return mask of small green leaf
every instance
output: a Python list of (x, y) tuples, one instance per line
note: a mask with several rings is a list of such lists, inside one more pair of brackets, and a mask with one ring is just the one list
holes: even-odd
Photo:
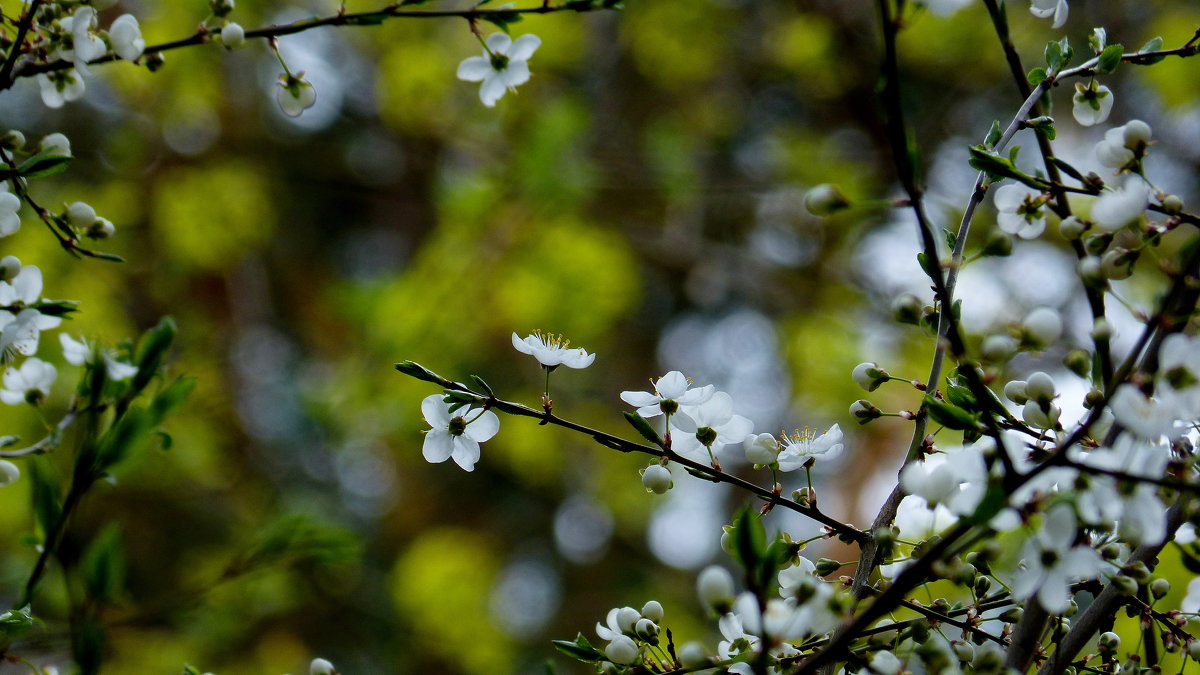
[(146, 331), (139, 340), (135, 353), (134, 362), (138, 369), (131, 382), (128, 396), (132, 398), (142, 391), (152, 378), (156, 376), (177, 334), (178, 330), (174, 321), (170, 316), (162, 318), (156, 326)]
[(440, 385), (444, 383), (444, 379), (422, 366), (412, 361), (404, 361), (395, 364), (395, 369), (401, 373), (420, 380)]
[(84, 584), (93, 600), (105, 605), (113, 605), (125, 586), (125, 563), (122, 533), (119, 524), (112, 523), (103, 530), (90, 545), (80, 562), (80, 569)]
[(985, 146), (990, 149), (994, 148), (1003, 136), (1003, 130), (1000, 125), (999, 121), (994, 120), (992, 126), (987, 135), (984, 142)]
[(36, 457), (29, 464), (32, 488), (31, 493), (36, 520), (43, 534), (47, 533), (56, 526), (61, 517), (62, 507), (62, 499), (60, 487), (52, 472), (52, 466), (46, 457)]
[(957, 242), (957, 237), (956, 233), (951, 230), (947, 228), (943, 228), (943, 230), (945, 241), (949, 249), (951, 250), (955, 249)]
[(974, 415), (961, 408), (926, 394), (924, 398), (924, 405), (931, 419), (947, 428), (957, 430), (978, 429), (978, 422)]
[(602, 660), (606, 658), (604, 654), (591, 645), (581, 632), (579, 633), (575, 641), (555, 640), (552, 643), (557, 650), (577, 660), (585, 662), (594, 662)]
[(931, 259), (928, 255), (923, 252), (919, 252), (917, 255), (919, 265), (924, 272), (932, 279), (937, 279), (940, 273), (939, 264), (936, 260)]
[(657, 433), (651, 426), (646, 419), (636, 412), (624, 412), (624, 417), (635, 430), (644, 438), (657, 446), (662, 447), (664, 443)]
[(1123, 56), (1123, 46), (1120, 44), (1114, 44), (1106, 46), (1099, 56), (1097, 67), (1099, 73), (1106, 74), (1114, 72), (1120, 64)]
[(760, 519), (751, 508), (743, 508), (737, 516), (732, 534), (735, 554), (744, 569), (749, 573), (757, 569), (765, 553), (766, 547), (766, 540), (765, 529)]
[(479, 376), (473, 374), (469, 377), (475, 385), (479, 387), (482, 391), (490, 397), (494, 397), (494, 393), (491, 387)]
[(0, 647), (6, 649), (14, 641), (32, 629), (33, 623), (30, 604), (18, 609), (13, 609), (0, 613)]
[[(1144, 53), (1157, 51), (1161, 49), (1163, 44), (1163, 39), (1160, 37), (1155, 37), (1145, 44), (1138, 50), (1139, 54)], [(1165, 57), (1158, 55), (1137, 60), (1139, 64), (1150, 65), (1160, 62)]]
[(17, 171), (20, 175), (26, 178), (40, 178), (55, 175), (66, 170), (73, 158), (71, 157), (59, 155), (57, 150), (52, 149), (40, 152), (28, 158), (18, 166)]
[(496, 26), (506, 33), (510, 32), (508, 26), (522, 20), (521, 14), (514, 11), (497, 11), (495, 12), (489, 12), (480, 16), (480, 18)]
[(1107, 42), (1106, 30), (1102, 27), (1096, 27), (1088, 37), (1088, 43), (1090, 48), (1096, 53), (1100, 53), (1105, 49)]
[(1027, 75), (1027, 80), (1031, 85), (1036, 86), (1040, 84), (1047, 79), (1047, 73), (1045, 69), (1040, 67), (1034, 67)]
[(1077, 180), (1084, 181), (1084, 177), (1082, 173), (1072, 165), (1060, 158), (1053, 156), (1049, 158), (1051, 162), (1063, 172)]
[(61, 300), (45, 300), (43, 299), (28, 306), (36, 309), (42, 314), (52, 316), (63, 317), (78, 311), (79, 301)]

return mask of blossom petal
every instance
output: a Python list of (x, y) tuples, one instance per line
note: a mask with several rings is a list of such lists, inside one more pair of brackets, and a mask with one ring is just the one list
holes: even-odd
[[(464, 435), (469, 438), (477, 442), (485, 442), (495, 436), (499, 429), (499, 420), (496, 414), (490, 410), (484, 412), (468, 424)], [(474, 415), (473, 411), (469, 416)]]
[(503, 70), (499, 71), (497, 75), (506, 87), (513, 88), (530, 80), (530, 70), (527, 62), (523, 61), (511, 61)]
[(513, 43), (511, 37), (504, 32), (491, 34), (486, 40), (486, 45), (492, 52), (507, 56), (509, 50)]
[(632, 406), (640, 408), (650, 406), (657, 406), (659, 402), (659, 397), (648, 392), (636, 391), (625, 391), (620, 394), (621, 400)]
[(435, 429), (439, 429), (443, 430), (447, 429), (450, 418), (448, 408), (441, 395), (435, 394), (427, 397), (421, 402), (421, 408), (424, 419)]
[(507, 88), (501, 78), (497, 76), (499, 74), (494, 74), (485, 79), (480, 89), (480, 98), (483, 104), (488, 107), (493, 107), (496, 103), (506, 92)]
[(677, 400), (683, 396), (688, 389), (689, 385), (687, 378), (678, 370), (669, 372), (657, 380), (654, 384), (655, 389), (662, 398), (667, 399)]
[(431, 463), (441, 463), (450, 457), (454, 449), (453, 438), (446, 429), (432, 429), (426, 433), (422, 449), (422, 453), (425, 460)]
[(515, 331), (512, 335), (512, 343), (515, 349), (522, 353), (531, 355), (534, 353), (533, 349), (533, 345), (530, 344), (530, 340), (535, 339), (534, 336), (530, 336), (524, 339), (519, 338)]
[(466, 471), (473, 471), (474, 465), (479, 461), (480, 455), (480, 447), (477, 442), (465, 436), (461, 436), (452, 439), (452, 457), (456, 464)]
[(506, 55), (513, 61), (524, 61), (529, 59), (540, 46), (543, 42), (536, 35), (530, 34), (525, 34), (513, 42)]
[(479, 82), (484, 80), (493, 70), (490, 60), (483, 56), (475, 56), (466, 59), (459, 64), (457, 71), (457, 78), (464, 81), (473, 82)]

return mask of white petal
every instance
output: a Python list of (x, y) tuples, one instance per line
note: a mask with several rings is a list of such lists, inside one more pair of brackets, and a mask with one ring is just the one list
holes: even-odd
[(85, 363), (88, 357), (90, 351), (86, 342), (74, 340), (68, 333), (60, 333), (59, 339), (63, 349), (64, 359), (69, 363), (75, 365), (81, 365)]
[(480, 98), (484, 105), (488, 107), (493, 107), (496, 103), (506, 92), (507, 88), (500, 78), (494, 74), (485, 79), (480, 89)]
[(492, 52), (503, 55), (508, 55), (508, 51), (512, 44), (512, 40), (508, 34), (500, 32), (490, 35), (486, 40), (486, 45)]
[(620, 394), (621, 400), (632, 406), (640, 408), (650, 406), (657, 406), (659, 402), (659, 397), (648, 392), (636, 391), (625, 391)]
[(529, 343), (537, 338), (530, 336), (523, 340), (514, 332), (512, 335), (512, 343), (515, 349), (522, 353), (533, 355), (533, 345)]
[(584, 349), (572, 349), (566, 351), (562, 356), (561, 360), (562, 364), (575, 369), (581, 369), (590, 366), (595, 360), (595, 354), (588, 354)]
[(526, 34), (517, 39), (512, 45), (507, 54), (512, 61), (524, 61), (529, 59), (540, 46), (542, 42), (536, 35), (530, 34)]
[(448, 428), (449, 418), (448, 406), (444, 401), (442, 395), (436, 394), (429, 396), (422, 400), (421, 408), (424, 419), (435, 429), (439, 429), (444, 430)]
[(43, 277), (39, 268), (33, 265), (24, 267), (14, 280), (12, 284), (18, 299), (28, 304), (36, 302), (40, 297), (43, 286)]
[(527, 62), (521, 61), (511, 61), (508, 66), (498, 73), (498, 77), (502, 80), (505, 86), (509, 88), (513, 88), (530, 80), (530, 70)]
[(1049, 572), (1043, 582), (1037, 593), (1038, 601), (1044, 609), (1052, 614), (1061, 614), (1069, 605), (1069, 587), (1065, 579), (1053, 572)]
[(480, 457), (480, 448), (477, 442), (465, 436), (461, 436), (453, 439), (452, 443), (453, 447), (452, 453), (452, 457), (456, 464), (466, 471), (470, 472), (478, 461)]
[(450, 457), (454, 449), (453, 444), (453, 437), (444, 429), (433, 429), (426, 433), (422, 450), (423, 457), (429, 462), (434, 463), (439, 463), (443, 462)]
[[(495, 413), (489, 410), (482, 413), (479, 417), (468, 424), (464, 435), (477, 442), (485, 442), (495, 436), (499, 429), (499, 420)], [(477, 413), (472, 412), (467, 416), (470, 417)]]
[(460, 63), (457, 72), (457, 78), (464, 81), (473, 82), (479, 82), (484, 80), (493, 70), (490, 60), (483, 56), (475, 56), (466, 59)]

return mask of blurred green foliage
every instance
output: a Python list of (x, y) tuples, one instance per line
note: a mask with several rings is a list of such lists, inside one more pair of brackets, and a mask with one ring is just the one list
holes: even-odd
[[(880, 54), (870, 3), (627, 0), (624, 12), (530, 18), (510, 28), (542, 37), (530, 81), (492, 110), (481, 107), (476, 86), (455, 80), (455, 66), (480, 50), (463, 21), (391, 21), (373, 28), (324, 29), (281, 39), (282, 47), (310, 55), (319, 104), (293, 125), (274, 108), (276, 63), (259, 41), (229, 54), (217, 44), (170, 52), (157, 74), (122, 62), (96, 68), (85, 99), (58, 111), (41, 110), (33, 81), (4, 95), (5, 122), (34, 138), (59, 129), (70, 134), (77, 158), (69, 173), (33, 187), (45, 204), (86, 200), (118, 225), (106, 247), (130, 261), (123, 265), (69, 259), (29, 216), (3, 249), (45, 270), (47, 297), (80, 299), (83, 311), (60, 330), (112, 342), (133, 335), (170, 312), (181, 330), (169, 371), (198, 378), (196, 394), (169, 424), (173, 447), (132, 462), (82, 507), (67, 537), (105, 606), (107, 673), (176, 672), (185, 661), (224, 675), (295, 672), (314, 654), (332, 659), (345, 674), (539, 672), (552, 639), (586, 632), (610, 607), (662, 600), (677, 641), (715, 638), (696, 621), (691, 575), (660, 563), (646, 548), (646, 520), (665, 499), (644, 493), (637, 479), (644, 460), (604, 450), (575, 435), (507, 418), (473, 474), (422, 460), (419, 400), (434, 390), (394, 372), (392, 362), (411, 358), (457, 380), (479, 373), (504, 397), (537, 405), (543, 380), (535, 362), (511, 350), (508, 334), (544, 329), (600, 355), (591, 370), (554, 374), (556, 412), (606, 430), (626, 434), (617, 395), (668, 369), (656, 352), (664, 331), (686, 316), (715, 320), (747, 307), (771, 320), (778, 343), (787, 426), (852, 424), (845, 408), (861, 394), (848, 375), (868, 345), (889, 344), (890, 372), (923, 378), (932, 344), (921, 332), (887, 324), (893, 290), (870, 281), (885, 263), (917, 268), (903, 246), (892, 260), (862, 260), (863, 242), (890, 222), (887, 212), (857, 212), (818, 222), (792, 196), (819, 182), (837, 182), (855, 199), (896, 196), (873, 96)], [(947, 19), (915, 14), (901, 44), (909, 108), (926, 161), (966, 148), (1020, 104), (981, 5)], [(1196, 64), (1172, 60), (1152, 69), (1121, 68), (1113, 79), (1118, 121), (1140, 116), (1157, 124), (1197, 114)], [(1128, 46), (1161, 34), (1170, 47), (1190, 36), (1195, 10), (1174, 2), (1110, 3), (1073, 1), (1069, 35), (1080, 44), (1094, 23)], [(612, 537), (591, 557), (573, 562), (556, 550), (555, 515), (572, 496), (584, 496), (612, 519)], [(496, 583), (514, 563), (531, 560), (552, 583), (539, 620), (515, 633)], [(137, 12), (149, 44), (189, 35), (207, 14), (205, 2), (129, 2), (103, 12), (102, 25), (123, 11)], [(888, 466), (907, 445), (907, 426), (886, 421), (850, 435), (849, 467)], [(67, 592), (56, 572), (37, 611), (50, 636), (27, 656), (48, 663), (65, 658)], [(337, 2), (240, 0), (232, 17), (248, 27), (336, 11)], [(35, 527), (27, 516), (29, 480), (0, 491), (0, 540), (15, 543)], [(857, 470), (823, 478), (831, 510), (853, 522), (871, 517), (855, 505), (869, 480)], [(1029, 68), (1055, 33), (1010, 1), (1014, 36)], [(0, 554), (2, 588), (16, 588), (37, 552), (10, 544)], [(25, 409), (3, 410), (4, 432), (35, 436), (39, 424)], [(890, 389), (873, 400), (886, 410), (919, 405), (917, 394)], [(949, 224), (968, 197), (957, 183), (945, 188)], [(42, 351), (69, 373), (48, 333)], [(1194, 177), (1198, 154), (1172, 158)], [(354, 0), (348, 11), (370, 10), (384, 3)], [(67, 393), (59, 391), (47, 407), (61, 413)], [(1074, 137), (1081, 156), (1095, 139)]]

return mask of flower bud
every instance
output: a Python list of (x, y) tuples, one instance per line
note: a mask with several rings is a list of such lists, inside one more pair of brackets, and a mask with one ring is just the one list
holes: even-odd
[(1065, 239), (1073, 241), (1079, 239), (1087, 229), (1087, 224), (1076, 216), (1070, 216), (1060, 221), (1059, 228), (1061, 234)]
[(1014, 380), (1009, 382), (1004, 386), (1003, 393), (1010, 401), (1019, 405), (1025, 404), (1029, 399), (1026, 390), (1026, 381)]
[(52, 133), (43, 138), (40, 145), (40, 151), (45, 153), (49, 156), (56, 157), (72, 157), (70, 141), (63, 133)]
[(734, 599), (734, 585), (732, 577), (726, 569), (716, 565), (711, 565), (702, 571), (697, 580), (697, 591), (702, 605), (713, 609), (722, 614), (728, 610)]
[(1156, 578), (1149, 586), (1149, 590), (1155, 599), (1160, 599), (1166, 595), (1170, 590), (1170, 582), (1164, 578)]
[(1073, 349), (1064, 356), (1063, 364), (1072, 372), (1082, 378), (1087, 378), (1091, 372), (1092, 364), (1092, 356), (1086, 351), (1082, 349)]
[(239, 24), (235, 22), (230, 22), (223, 27), (220, 33), (221, 41), (225, 48), (232, 50), (242, 47), (245, 43), (245, 32), (243, 27)]
[(1113, 335), (1113, 331), (1111, 325), (1106, 319), (1100, 318), (1095, 321), (1091, 333), (1091, 337), (1095, 340), (1104, 340), (1111, 339)]
[(1187, 646), (1189, 656), (1194, 660), (1200, 661), (1200, 640), (1194, 639), (1190, 639)]
[(894, 317), (897, 322), (907, 324), (918, 325), (921, 319), (924, 304), (916, 295), (909, 293), (905, 293), (896, 297), (892, 302), (891, 309)]
[(17, 257), (9, 255), (0, 259), (0, 280), (10, 282), (18, 275), (21, 269), (21, 262)]
[(1044, 372), (1039, 371), (1033, 373), (1027, 378), (1025, 386), (1025, 393), (1031, 399), (1041, 404), (1050, 402), (1055, 397), (1055, 383), (1051, 376)]
[(755, 465), (766, 466), (774, 463), (780, 450), (777, 440), (769, 433), (762, 434), (752, 434), (745, 439), (743, 443), (746, 456), (748, 461)]
[(1138, 585), (1136, 581), (1128, 576), (1118, 575), (1114, 576), (1111, 583), (1123, 594), (1132, 596), (1132, 595), (1136, 594)]
[(951, 643), (954, 650), (961, 662), (969, 662), (974, 659), (975, 649), (971, 643), (963, 641), (955, 641)]
[(150, 72), (155, 72), (163, 66), (165, 62), (165, 58), (161, 52), (155, 51), (143, 55), (143, 62)]
[(1087, 255), (1079, 260), (1077, 267), (1078, 274), (1083, 282), (1088, 286), (1094, 288), (1101, 288), (1105, 286), (1107, 279), (1104, 273), (1101, 258), (1094, 255)]
[(994, 334), (986, 337), (981, 346), (981, 353), (985, 360), (996, 362), (1003, 362), (1015, 355), (1019, 346), (1018, 342), (1009, 335), (1001, 334)]
[(828, 216), (849, 207), (851, 203), (841, 192), (839, 188), (831, 184), (821, 184), (810, 189), (806, 194), (804, 200), (805, 207), (812, 215), (820, 217)]
[(1063, 328), (1061, 318), (1056, 310), (1046, 307), (1040, 307), (1035, 309), (1027, 315), (1022, 324), (1023, 330), (1030, 342), (1038, 348), (1048, 346), (1056, 341), (1061, 335)]
[(1044, 410), (1037, 402), (1031, 400), (1024, 403), (1022, 414), (1024, 421), (1032, 426), (1044, 429), (1052, 429), (1056, 427), (1061, 411), (1057, 406), (1052, 405), (1048, 405), (1048, 409)]
[(1162, 200), (1162, 206), (1164, 211), (1169, 215), (1177, 215), (1183, 211), (1184, 204), (1181, 198), (1177, 195), (1173, 194), (1168, 194)]
[(889, 374), (878, 366), (875, 362), (864, 362), (855, 367), (852, 376), (856, 383), (865, 390), (869, 392), (873, 391), (889, 379)]
[(1110, 655), (1115, 653), (1119, 649), (1121, 642), (1120, 636), (1111, 631), (1100, 634), (1098, 641), (1098, 649), (1101, 654), (1106, 654)]
[(638, 611), (630, 607), (623, 607), (618, 610), (616, 617), (616, 625), (622, 632), (627, 633), (633, 632), (637, 621), (642, 618)]
[(1133, 266), (1137, 259), (1137, 254), (1126, 249), (1120, 248), (1112, 248), (1105, 253), (1101, 259), (1101, 270), (1105, 278), (1112, 280), (1123, 280), (1132, 275)]
[(606, 657), (615, 663), (622, 665), (629, 665), (634, 663), (638, 657), (638, 646), (630, 637), (623, 635), (619, 635), (614, 638), (604, 650)]
[(210, 7), (214, 16), (219, 17), (227, 16), (235, 7), (235, 0), (210, 0)]
[(90, 227), (86, 229), (86, 234), (89, 238), (96, 239), (106, 239), (115, 234), (115, 226), (108, 220), (102, 217), (97, 217)]
[(696, 668), (709, 664), (709, 658), (701, 644), (694, 641), (683, 644), (678, 653), (679, 659), (682, 665), (686, 668)]
[(647, 618), (641, 618), (634, 624), (634, 632), (639, 638), (652, 644), (657, 644), (658, 640), (659, 627), (654, 622)]
[(1023, 615), (1023, 608), (1019, 607), (1012, 607), (1000, 614), (999, 618), (1002, 622), (1015, 624), (1018, 623)]
[(870, 402), (862, 399), (860, 399), (852, 404), (849, 409), (850, 414), (862, 423), (875, 419), (882, 416), (882, 412)]
[(20, 476), (20, 470), (18, 466), (12, 462), (7, 460), (0, 460), (0, 487), (7, 486), (17, 481)]
[(336, 672), (332, 663), (326, 659), (320, 658), (314, 658), (310, 664), (310, 675), (332, 675)]
[(1143, 148), (1149, 143), (1152, 137), (1152, 131), (1150, 126), (1146, 123), (1140, 120), (1135, 119), (1124, 125), (1124, 139), (1125, 147), (1136, 152), (1138, 149)]
[(673, 486), (672, 474), (668, 468), (660, 464), (653, 464), (643, 469), (641, 478), (643, 486), (648, 490), (656, 494), (662, 494), (670, 490)]
[(652, 600), (644, 604), (640, 612), (642, 616), (656, 623), (662, 622), (665, 614), (663, 606), (658, 601)]
[(1010, 235), (999, 230), (991, 230), (981, 252), (983, 256), (1006, 257), (1012, 254), (1013, 247), (1013, 239)]
[(815, 572), (818, 576), (823, 577), (827, 576), (835, 572), (841, 568), (841, 563), (832, 559), (823, 557), (818, 559), (815, 565)]
[(0, 138), (0, 146), (7, 150), (14, 151), (19, 151), (24, 147), (26, 140), (24, 134), (17, 130), (10, 130)]
[(67, 207), (66, 215), (73, 226), (83, 229), (89, 228), (96, 220), (97, 216), (94, 208), (85, 202), (77, 201)]

